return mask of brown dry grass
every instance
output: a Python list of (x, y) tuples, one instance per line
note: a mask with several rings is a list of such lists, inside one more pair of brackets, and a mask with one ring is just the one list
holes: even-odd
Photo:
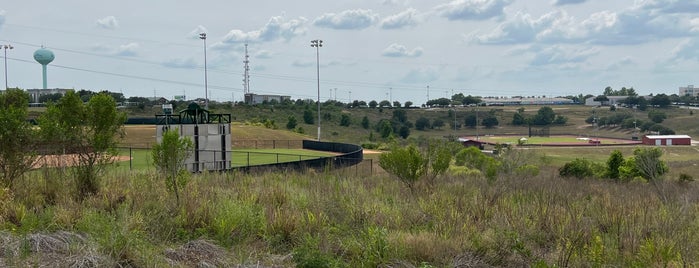
[[(68, 154), (64, 155), (42, 155), (38, 157), (33, 166), (33, 168), (52, 167), (69, 167), (78, 165), (78, 155), (74, 154)], [(127, 156), (115, 156), (111, 159), (115, 162), (129, 161), (131, 158)]]

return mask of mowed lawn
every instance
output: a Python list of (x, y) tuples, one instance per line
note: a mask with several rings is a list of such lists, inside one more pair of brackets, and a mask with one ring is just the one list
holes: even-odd
[(518, 144), (518, 141), (523, 138), (525, 139), (524, 144), (529, 144), (533, 145), (538, 144), (588, 144), (590, 140), (599, 140), (603, 144), (621, 144), (634, 143), (629, 140), (613, 139), (592, 137), (560, 136), (541, 137), (535, 136), (536, 137), (516, 136), (480, 136), (479, 140), (493, 143), (512, 144)]
[[(323, 157), (327, 157), (335, 155), (335, 153), (301, 149), (242, 149), (238, 150), (233, 150), (231, 155), (232, 166), (235, 167), (261, 165), (315, 159)], [(131, 160), (121, 161), (114, 164), (121, 170), (131, 170), (154, 169), (151, 153), (150, 149), (135, 149), (123, 148), (119, 150), (120, 156), (130, 156)]]

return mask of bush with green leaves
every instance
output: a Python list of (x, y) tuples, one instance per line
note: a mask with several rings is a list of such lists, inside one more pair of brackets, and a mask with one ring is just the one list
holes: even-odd
[(364, 129), (369, 129), (370, 125), (370, 122), (367, 116), (364, 116), (362, 119), (361, 124)]
[(606, 173), (606, 177), (614, 180), (618, 180), (620, 177), (620, 173), (619, 168), (623, 165), (624, 161), (624, 158), (622, 153), (618, 150), (614, 150), (610, 155), (606, 163), (607, 165)]
[(350, 126), (351, 122), (351, 119), (349, 115), (347, 114), (342, 114), (341, 116), (339, 125), (342, 126), (346, 126), (344, 127)]
[(64, 153), (68, 152), (76, 154), (77, 166), (71, 169), (75, 175), (78, 198), (82, 200), (88, 196), (96, 194), (99, 190), (99, 179), (107, 164), (113, 163), (118, 153), (116, 149), (119, 140), (124, 134), (122, 127), (126, 119), (126, 114), (117, 110), (114, 98), (107, 93), (100, 93), (92, 96), (87, 103), (83, 103), (78, 94), (73, 91), (68, 91), (57, 103), (49, 105), (39, 119), (39, 124), (44, 142), (54, 145), (57, 152)]
[(415, 126), (416, 130), (420, 130), (421, 131), (426, 129), (430, 127), (430, 121), (428, 118), (424, 117), (419, 117), (415, 122)]
[(314, 118), (315, 118), (313, 112), (309, 109), (305, 109), (303, 113), (303, 117), (304, 123), (309, 124), (313, 124), (315, 123)]
[(21, 176), (31, 168), (37, 158), (36, 155), (36, 136), (32, 127), (27, 121), (29, 96), (23, 90), (17, 89), (9, 89), (0, 93), (0, 127), (0, 159), (0, 188), (5, 187), (12, 188), (14, 180)]
[(599, 168), (597, 164), (587, 159), (582, 158), (577, 158), (572, 161), (567, 163), (559, 169), (559, 175), (563, 177), (574, 177), (579, 179), (595, 177)]
[(185, 168), (185, 160), (191, 156), (194, 145), (191, 139), (184, 137), (180, 137), (178, 129), (171, 129), (164, 132), (161, 141), (153, 146), (151, 153), (152, 158), (155, 166), (165, 179), (168, 190), (174, 192), (178, 205), (180, 200), (179, 191), (186, 185), (189, 173)]
[(652, 121), (656, 123), (662, 123), (667, 117), (667, 116), (664, 112), (657, 110), (653, 110), (649, 112), (648, 113), (648, 118)]
[(288, 120), (286, 126), (287, 129), (292, 130), (296, 128), (297, 124), (297, 120), (296, 120), (295, 116), (292, 115), (288, 117)]
[(413, 192), (414, 190), (414, 186), (418, 179), (426, 174), (428, 169), (428, 163), (427, 159), (423, 157), (418, 148), (414, 145), (410, 145), (405, 147), (394, 146), (390, 152), (383, 153), (379, 157), (379, 166), (391, 174), (397, 177), (401, 181)]

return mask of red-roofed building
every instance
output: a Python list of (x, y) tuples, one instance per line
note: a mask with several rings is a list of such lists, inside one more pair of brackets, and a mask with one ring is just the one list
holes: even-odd
[(644, 145), (668, 146), (671, 145), (691, 145), (691, 137), (687, 135), (644, 135), (642, 141)]

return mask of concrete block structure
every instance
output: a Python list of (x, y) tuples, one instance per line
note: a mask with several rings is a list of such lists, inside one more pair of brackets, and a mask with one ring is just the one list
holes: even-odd
[(194, 150), (189, 158), (185, 162), (186, 167), (189, 171), (194, 172), (220, 170), (226, 170), (231, 168), (231, 144), (232, 146), (231, 137), (230, 114), (212, 114), (195, 103), (191, 103), (187, 109), (180, 111), (178, 115), (166, 114), (156, 115), (158, 122), (156, 128), (156, 136), (157, 142), (161, 142), (163, 133), (169, 129), (178, 129), (180, 136), (190, 138), (194, 145)]

